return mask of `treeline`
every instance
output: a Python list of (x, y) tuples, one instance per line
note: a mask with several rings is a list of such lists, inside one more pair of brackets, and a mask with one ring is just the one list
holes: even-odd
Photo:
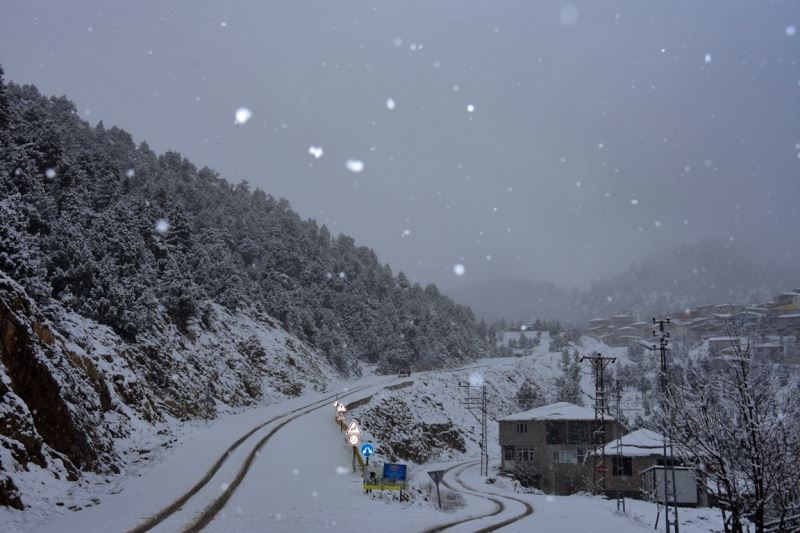
[(186, 333), (206, 325), (214, 301), (232, 310), (246, 308), (269, 313), (294, 334), (318, 348), (342, 371), (355, 371), (358, 360), (377, 363), (388, 370), (409, 363), (415, 369), (453, 364), (480, 356), (488, 345), (489, 328), (475, 321), (470, 309), (440, 294), (435, 285), (424, 287), (411, 283), (402, 272), (395, 275), (369, 248), (356, 246), (352, 238), (344, 235), (332, 236), (326, 227), (300, 217), (285, 199), (277, 199), (244, 183), (230, 184), (209, 168), (198, 169), (175, 151), (157, 155), (145, 143), (135, 144), (130, 134), (118, 128), (93, 127), (79, 118), (74, 104), (64, 97), (43, 97), (33, 85), (3, 84), (0, 71), (0, 268), (23, 285), (36, 300), (54, 313), (60, 305), (108, 326), (130, 341), (161, 324), (173, 324)]

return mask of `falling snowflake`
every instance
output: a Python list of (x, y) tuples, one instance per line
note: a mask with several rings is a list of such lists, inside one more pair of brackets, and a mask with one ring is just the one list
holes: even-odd
[(564, 26), (573, 26), (578, 21), (579, 15), (579, 10), (574, 6), (569, 4), (562, 7), (559, 13), (559, 18), (561, 22)]
[(612, 301), (613, 303), (613, 297), (609, 295), (609, 296), (606, 297), (607, 302), (611, 303)]
[(460, 86), (458, 85), (453, 85), (452, 89), (454, 93), (455, 92), (458, 92), (460, 90)]
[(354, 173), (359, 173), (363, 171), (364, 167), (364, 163), (360, 160), (351, 159), (346, 161), (346, 165), (347, 169)]
[(654, 222), (654, 226), (657, 227), (662, 227), (662, 222), (658, 220), (655, 220)]
[(126, 172), (125, 175), (129, 178), (131, 178), (135, 176), (135, 171), (133, 168), (129, 168)]
[(639, 200), (635, 198), (634, 198), (630, 200), (631, 205), (637, 205), (639, 204)]
[(344, 475), (348, 473), (349, 471), (349, 469), (347, 467), (343, 466), (337, 466), (336, 469), (336, 473), (340, 475)]
[(318, 159), (322, 157), (324, 152), (322, 147), (313, 146), (309, 146), (308, 153), (314, 157), (316, 159)]
[(388, 98), (386, 102), (386, 105), (387, 109), (391, 110), (395, 109), (395, 102), (392, 98)]
[(704, 59), (705, 63), (709, 64), (712, 60), (712, 58), (711, 54), (707, 53), (706, 55), (705, 53)]
[(56, 172), (55, 169), (51, 168), (47, 168), (45, 171), (45, 176), (48, 178), (53, 178), (56, 176)]
[(488, 254), (485, 256), (487, 261), (491, 261), (492, 260), (492, 256), (489, 254)]
[(403, 44), (403, 39), (400, 37), (395, 37), (393, 42), (395, 47), (401, 47)]
[(476, 371), (470, 374), (469, 378), (469, 382), (471, 386), (482, 386), (484, 381), (482, 374)]
[(165, 219), (160, 219), (156, 222), (155, 227), (156, 231), (160, 233), (166, 233), (169, 229), (169, 224), (167, 220)]
[(295, 475), (299, 475), (299, 469), (295, 468), (292, 470), (292, 474)]
[(576, 187), (580, 188), (582, 184), (582, 182), (581, 181), (577, 181), (575, 185), (576, 185)]
[(228, 490), (229, 486), (229, 484), (227, 483), (221, 483), (220, 488), (221, 491), (224, 492)]
[(342, 271), (338, 273), (339, 280), (340, 279), (345, 279), (346, 275), (346, 273)]
[(401, 237), (405, 237), (410, 235), (411, 234), (411, 230), (410, 229), (406, 229), (401, 233)]
[(471, 113), (475, 111), (475, 106), (471, 104), (467, 106), (467, 110), (470, 114)]
[(235, 117), (235, 124), (240, 125), (244, 125), (252, 116), (252, 112), (246, 107), (241, 107), (236, 110)]
[(227, 22), (226, 21), (222, 21), (220, 24), (220, 26), (224, 28), (225, 27), (227, 26)]
[(313, 490), (311, 494), (313, 498), (317, 498), (318, 496), (318, 492)]
[(793, 25), (788, 25), (785, 30), (785, 34), (788, 36), (793, 36), (795, 35), (797, 30), (795, 26)]
[(454, 265), (453, 270), (453, 271), (456, 276), (464, 276), (466, 270), (464, 265), (460, 263)]

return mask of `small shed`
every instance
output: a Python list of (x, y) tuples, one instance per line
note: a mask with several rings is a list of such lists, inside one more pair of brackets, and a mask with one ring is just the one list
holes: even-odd
[(695, 471), (690, 468), (677, 466), (665, 469), (663, 465), (657, 465), (640, 472), (642, 493), (647, 500), (655, 502), (664, 502), (665, 481), (664, 479), (666, 474), (666, 489), (671, 503), (672, 497), (673, 477), (676, 490), (677, 505), (694, 507), (707, 505), (704, 495), (699, 487)]

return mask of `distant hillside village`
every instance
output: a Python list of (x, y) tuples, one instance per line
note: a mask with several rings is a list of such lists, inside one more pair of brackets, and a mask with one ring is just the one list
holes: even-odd
[[(673, 338), (695, 343), (708, 341), (708, 356), (712, 358), (728, 355), (732, 348), (733, 337), (737, 337), (743, 346), (748, 345), (754, 357), (795, 364), (800, 363), (800, 287), (798, 289), (778, 295), (772, 301), (752, 306), (729, 304), (704, 305), (671, 314), (671, 326), (669, 330)], [(582, 332), (612, 347), (621, 347), (653, 337), (653, 323), (631, 312), (606, 318), (596, 318), (589, 321), (588, 329)]]
[[(517, 356), (535, 354), (544, 369), (554, 367), (544, 359), (562, 350), (561, 376), (527, 378), (516, 397), (521, 411), (498, 417), (501, 470), (522, 485), (553, 494), (567, 495), (586, 490), (598, 490), (610, 497), (634, 497), (663, 503), (666, 471), (676, 488), (668, 498), (680, 506), (717, 506), (734, 515), (779, 524), (773, 531), (800, 531), (800, 513), (794, 493), (800, 486), (800, 463), (787, 458), (796, 457), (798, 446), (800, 371), (800, 288), (776, 296), (773, 301), (753, 306), (722, 304), (693, 307), (670, 315), (670, 349), (674, 349), (669, 376), (661, 383), (670, 393), (656, 392), (657, 368), (641, 358), (643, 345), (656, 345), (655, 324), (631, 312), (590, 320), (587, 328), (564, 329), (557, 321), (538, 321), (514, 326), (497, 337), (500, 353)], [(594, 408), (584, 406), (580, 364), (589, 352), (608, 347), (608, 360), (617, 359), (617, 368), (600, 372), (607, 384), (598, 386), (598, 373), (594, 374)], [(624, 417), (625, 389), (637, 388), (634, 411), (643, 411), (633, 423)], [(768, 488), (752, 489), (763, 473), (753, 471), (751, 465), (767, 465), (776, 483)], [(651, 418), (647, 390), (657, 397), (660, 413)], [(675, 454), (666, 454), (666, 426), (671, 431)], [(610, 407), (611, 393), (616, 396), (616, 415)], [(548, 382), (552, 384), (549, 395), (542, 391)], [(757, 390), (759, 402), (750, 401)], [(744, 439), (742, 427), (751, 433)], [(604, 344), (598, 346), (585, 335)], [(787, 492), (780, 483), (793, 487)], [(786, 500), (774, 501), (775, 494)]]
[[(732, 343), (738, 341), (743, 346), (749, 346), (753, 356), (787, 364), (800, 365), (800, 288), (776, 296), (772, 301), (750, 306), (724, 303), (705, 305), (686, 309), (669, 314), (671, 321), (668, 329), (672, 339), (690, 345), (707, 344), (707, 356), (712, 359), (727, 356), (732, 352)], [(610, 347), (625, 347), (652, 339), (654, 328), (651, 318), (634, 312), (627, 312), (604, 318), (600, 317), (590, 320), (587, 327), (579, 329), (581, 335), (590, 336)], [(514, 331), (535, 331), (539, 328), (541, 321), (508, 328)], [(574, 331), (572, 337), (579, 337)]]

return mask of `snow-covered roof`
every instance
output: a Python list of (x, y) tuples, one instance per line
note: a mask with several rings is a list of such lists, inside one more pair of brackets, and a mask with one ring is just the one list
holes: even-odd
[(663, 436), (656, 432), (643, 428), (627, 434), (621, 437), (619, 448), (616, 440), (610, 442), (605, 445), (605, 454), (630, 457), (644, 457), (654, 455), (663, 455)]
[(498, 420), (503, 421), (518, 421), (541, 420), (594, 420), (595, 415), (593, 409), (583, 407), (567, 402), (558, 402), (552, 404), (509, 415)]

